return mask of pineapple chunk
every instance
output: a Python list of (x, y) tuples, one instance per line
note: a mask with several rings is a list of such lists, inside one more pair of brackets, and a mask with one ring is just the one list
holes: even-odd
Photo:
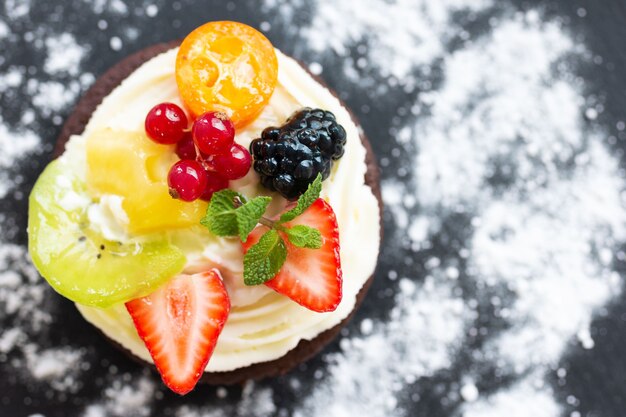
[(197, 225), (206, 211), (207, 203), (199, 200), (190, 203), (174, 199), (168, 194), (167, 175), (169, 169), (177, 160), (173, 147), (154, 143), (144, 133), (104, 129), (95, 132), (87, 138), (87, 184), (89, 192), (96, 197), (108, 194), (118, 195), (124, 198), (122, 205), (129, 219), (128, 231), (133, 234), (140, 234), (187, 227)]

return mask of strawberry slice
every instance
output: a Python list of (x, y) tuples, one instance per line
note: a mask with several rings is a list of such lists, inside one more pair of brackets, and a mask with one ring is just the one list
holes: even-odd
[[(340, 259), (339, 233), (336, 217), (332, 208), (325, 200), (319, 198), (304, 212), (293, 220), (284, 224), (287, 228), (297, 225), (305, 225), (318, 229), (322, 236), (323, 243), (321, 248), (317, 249), (300, 248), (291, 244), (284, 233), (279, 232), (287, 247), (287, 258), (284, 264), (276, 276), (264, 284), (280, 293), (285, 295), (304, 307), (317, 312), (325, 312), (334, 311), (340, 303), (342, 296), (342, 273)], [(259, 226), (252, 232), (243, 246), (245, 252), (259, 240), (262, 235), (268, 230), (266, 226)]]
[(174, 392), (183, 395), (192, 390), (201, 376), (213, 352), (219, 335), (224, 327), (230, 308), (230, 301), (219, 272), (215, 269), (206, 272), (190, 275), (179, 275), (149, 295), (126, 303), (126, 307), (132, 318), (138, 333), (148, 349), (165, 384)]

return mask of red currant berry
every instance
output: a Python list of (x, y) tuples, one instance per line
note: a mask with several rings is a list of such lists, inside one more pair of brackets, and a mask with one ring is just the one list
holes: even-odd
[(207, 185), (204, 192), (200, 198), (206, 201), (210, 201), (212, 194), (216, 192), (224, 189), (228, 187), (229, 181), (221, 176), (215, 172), (207, 171), (208, 180)]
[(219, 112), (207, 112), (200, 116), (194, 123), (192, 129), (193, 139), (200, 151), (208, 155), (216, 155), (221, 153), (228, 152), (234, 141), (235, 131), (233, 123), (226, 114)]
[(194, 160), (182, 160), (174, 164), (170, 170), (168, 176), (168, 182), (170, 195), (174, 198), (189, 202), (198, 199), (203, 193), (206, 188), (208, 180), (207, 172), (204, 169), (201, 164)]
[(176, 149), (175, 151), (179, 158), (185, 160), (185, 159), (190, 160), (195, 160), (197, 155), (195, 146), (190, 132), (187, 132), (184, 136), (176, 145)]
[(252, 160), (250, 154), (246, 148), (240, 145), (235, 143), (231, 147), (229, 152), (211, 157), (211, 161), (213, 166), (219, 174), (228, 179), (233, 180), (241, 178), (246, 175), (250, 168)]
[(182, 139), (184, 135), (184, 131), (188, 125), (188, 121), (184, 112), (180, 107), (173, 103), (160, 103), (152, 108), (148, 113), (145, 120), (145, 129), (148, 136), (157, 143), (162, 144), (172, 144), (176, 143)]

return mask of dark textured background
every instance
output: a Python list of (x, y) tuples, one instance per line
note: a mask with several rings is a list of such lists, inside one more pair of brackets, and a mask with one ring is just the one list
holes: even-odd
[[(108, 45), (116, 24), (110, 19), (108, 31), (95, 30), (99, 16), (81, 1), (41, 1), (31, 10), (29, 23), (11, 25), (15, 33), (30, 31), (34, 25), (43, 24), (69, 32), (93, 48), (82, 64), (83, 69), (97, 76), (126, 55), (152, 44), (179, 38), (207, 20), (229, 19), (242, 21), (258, 28), (261, 20), (273, 23), (268, 35), (276, 47), (307, 62), (307, 58), (284, 27), (271, 17), (260, 14), (254, 2), (192, 1), (177, 2), (181, 7), (161, 7), (157, 16), (151, 19), (131, 15), (119, 18), (119, 24), (130, 24), (140, 29), (137, 41), (125, 43), (121, 51), (112, 51)], [(103, 340), (95, 330), (81, 319), (70, 302), (57, 297), (52, 302), (60, 305), (55, 311), (55, 328), (46, 342), (51, 346), (87, 346), (85, 358), (93, 367), (83, 374), (84, 387), (66, 399), (47, 399), (44, 394), (46, 388), (21, 379), (18, 375), (10, 374), (0, 363), (0, 417), (25, 416), (38, 412), (48, 417), (74, 415), (99, 397), (104, 383), (102, 375), (110, 372), (110, 365), (115, 364), (120, 372), (141, 373), (141, 368)], [(514, 2), (521, 9), (538, 6), (545, 7), (546, 16), (559, 16), (592, 52), (605, 58), (602, 65), (580, 68), (578, 72), (592, 92), (605, 100), (605, 109), (598, 121), (619, 139), (624, 134), (615, 128), (616, 122), (623, 119), (626, 107), (626, 4), (623, 0), (584, 1), (558, 0)], [(595, 346), (592, 350), (570, 349), (562, 361), (568, 368), (566, 385), (552, 384), (567, 416), (574, 408), (585, 416), (625, 416), (626, 409), (626, 296), (622, 295), (608, 309), (608, 314), (592, 322)], [(412, 98), (400, 95), (387, 97), (385, 103), (369, 103), (367, 95), (342, 82), (340, 72), (335, 73), (325, 61), (324, 80), (339, 93), (361, 119), (379, 157), (389, 156), (391, 139), (388, 132), (396, 108)], [(455, 382), (465, 366), (460, 362), (422, 384), (421, 401), (412, 405), (415, 409), (409, 415), (443, 416), (456, 414), (459, 402), (441, 401), (442, 393)], [(35, 126), (47, 144), (40, 157), (31, 159), (19, 169), (26, 177), (21, 189), (26, 194), (49, 159), (59, 125), (40, 117)], [(2, 230), (6, 238), (25, 244), (26, 200), (6, 199), (0, 201), (0, 211), (7, 215)], [(393, 304), (393, 293), (385, 291), (390, 284), (388, 280), (377, 279), (356, 318), (384, 317)], [(10, 65), (40, 65), (38, 52), (25, 41), (9, 50), (0, 51), (7, 59), (0, 68)], [(232, 404), (237, 402), (241, 393), (240, 388), (230, 389), (226, 399), (217, 399), (214, 387), (199, 387), (184, 400), (192, 405), (213, 402)], [(28, 96), (0, 98), (2, 116), (8, 124), (17, 119), (30, 105)], [(273, 388), (275, 402), (288, 410), (299, 394), (288, 388), (285, 377), (261, 383)], [(313, 373), (326, 365), (318, 357), (296, 371), (303, 383), (302, 393), (314, 382)], [(165, 392), (163, 398), (156, 401), (156, 415), (169, 412), (167, 408), (182, 401), (172, 394)], [(481, 388), (486, 392), (508, 382), (495, 377)], [(378, 272), (381, 278), (391, 266), (383, 253)], [(612, 149), (624, 161), (622, 142), (617, 140)], [(565, 396), (574, 394), (580, 402), (576, 407), (567, 404)], [(583, 20), (576, 14), (581, 6), (588, 12)], [(389, 214), (385, 217), (387, 228), (394, 227)], [(368, 114), (363, 114), (362, 105), (367, 103), (370, 107)], [(326, 351), (338, 350), (335, 342)], [(396, 166), (385, 170), (393, 175)]]

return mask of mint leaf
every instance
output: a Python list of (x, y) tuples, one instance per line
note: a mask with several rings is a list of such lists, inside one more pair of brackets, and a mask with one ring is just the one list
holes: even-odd
[(304, 225), (296, 225), (292, 227), (284, 230), (288, 237), (290, 242), (295, 246), (302, 248), (319, 249), (322, 245), (322, 237), (320, 231), (314, 228)]
[(279, 223), (289, 222), (301, 214), (314, 202), (318, 199), (321, 191), (322, 185), (322, 177), (319, 173), (315, 180), (309, 186), (306, 191), (302, 194), (298, 200), (296, 207), (284, 213), (279, 219)]
[(244, 257), (244, 283), (247, 285), (260, 285), (274, 278), (286, 260), (287, 254), (287, 250), (284, 241), (276, 230), (271, 229), (262, 236), (259, 241), (248, 250)]
[[(226, 189), (214, 193), (210, 201), (206, 214), (200, 223), (206, 227), (214, 234), (218, 236), (239, 236), (244, 243), (250, 233), (258, 223), (271, 201), (271, 197), (257, 197), (249, 201), (242, 195), (230, 189)], [(235, 199), (239, 199), (241, 205), (235, 204)]]
[(246, 242), (249, 234), (255, 227), (265, 212), (268, 206), (271, 201), (271, 197), (257, 197), (245, 203), (240, 207), (235, 210), (236, 219), (239, 236), (242, 242)]
[(233, 199), (238, 196), (242, 201), (246, 201), (243, 196), (229, 189), (225, 189), (214, 193), (211, 199), (207, 209), (206, 215), (201, 219), (200, 223), (209, 229), (209, 231), (218, 236), (237, 236), (239, 233), (236, 211)]

